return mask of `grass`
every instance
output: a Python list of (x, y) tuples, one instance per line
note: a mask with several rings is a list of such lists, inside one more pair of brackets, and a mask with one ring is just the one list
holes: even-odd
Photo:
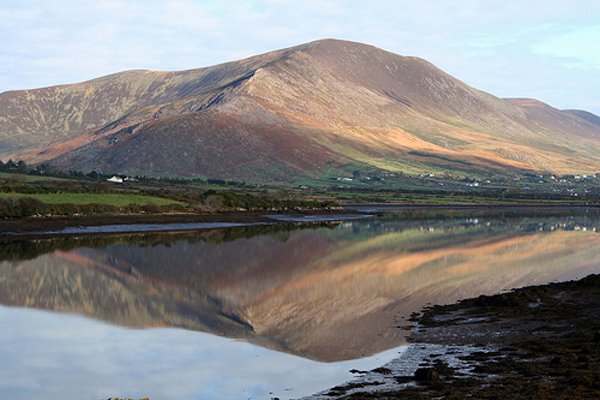
[(68, 180), (63, 178), (55, 177), (50, 176), (30, 175), (22, 173), (0, 172), (0, 179), (7, 180), (13, 180), (29, 182), (52, 181), (63, 181)]
[(26, 197), (33, 198), (47, 204), (72, 204), (76, 205), (91, 204), (98, 204), (122, 207), (130, 204), (134, 204), (142, 206), (149, 205), (163, 206), (164, 205), (185, 205), (185, 203), (169, 199), (153, 196), (133, 194), (108, 194), (86, 193), (55, 193), (33, 194), (16, 193), (12, 192), (6, 193), (0, 193), (0, 198), (21, 198)]

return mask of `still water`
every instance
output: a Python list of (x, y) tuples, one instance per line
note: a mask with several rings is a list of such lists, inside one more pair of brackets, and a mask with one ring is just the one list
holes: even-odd
[(460, 211), (407, 212), (390, 210), (375, 218), (337, 222), (234, 227), (187, 232), (11, 239), (0, 243), (0, 399), (103, 399), (112, 396), (159, 399), (244, 399), (295, 398), (323, 390), (353, 377), (349, 369), (373, 369), (396, 357), (405, 344), (407, 317), (427, 304), (440, 304), (528, 285), (579, 278), (600, 271), (600, 217), (584, 211), (573, 214), (489, 213)]

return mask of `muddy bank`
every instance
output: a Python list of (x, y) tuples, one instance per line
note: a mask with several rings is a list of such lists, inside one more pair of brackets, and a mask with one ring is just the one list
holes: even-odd
[(223, 221), (247, 223), (256, 222), (266, 222), (268, 219), (261, 216), (265, 213), (253, 213), (231, 212), (229, 213), (217, 213), (195, 214), (182, 213), (176, 214), (116, 215), (84, 216), (52, 217), (37, 218), (32, 217), (15, 220), (4, 220), (0, 221), (0, 233), (5, 232), (25, 232), (49, 230), (57, 230), (73, 226), (93, 226), (123, 224), (134, 224), (138, 223), (149, 224), (174, 223), (209, 222), (219, 222)]
[[(343, 210), (328, 211), (322, 210), (314, 210), (304, 213), (277, 213), (279, 214), (260, 212), (228, 212), (192, 214), (124, 215), (86, 216), (42, 218), (27, 218), (16, 220), (0, 220), (0, 237), (4, 236), (11, 237), (16, 235), (21, 237), (69, 234), (87, 234), (129, 232), (189, 230), (202, 229), (193, 225), (212, 224), (221, 224), (222, 227), (280, 223), (298, 223), (321, 222), (363, 218), (371, 216), (367, 214), (359, 214)], [(125, 227), (119, 231), (119, 226)], [(188, 228), (182, 226), (188, 224)]]
[(600, 275), (591, 275), (578, 281), (529, 287), (494, 296), (482, 296), (446, 306), (433, 306), (414, 318), (416, 326), (409, 340), (410, 346), (400, 357), (382, 367), (372, 371), (356, 371), (358, 378), (311, 398), (316, 399), (429, 399), (433, 398), (460, 399), (468, 398), (487, 399), (507, 398), (514, 399), (582, 399), (600, 398)]

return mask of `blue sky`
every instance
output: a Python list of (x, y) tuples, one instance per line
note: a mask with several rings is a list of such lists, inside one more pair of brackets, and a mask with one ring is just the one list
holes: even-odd
[(71, 1), (1, 0), (0, 5), (0, 91), (38, 87), (80, 81), (128, 69), (178, 70), (211, 65), (327, 37), (332, 37), (368, 43), (404, 55), (414, 55), (427, 59), (449, 73), (478, 88), (502, 97), (534, 97), (560, 108), (580, 108), (600, 113), (600, 1), (508, 0), (366, 1), (282, 0), (226, 1), (178, 0), (174, 1), (136, 0)]

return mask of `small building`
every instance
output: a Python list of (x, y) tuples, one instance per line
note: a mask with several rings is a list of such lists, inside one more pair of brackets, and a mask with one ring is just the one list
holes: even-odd
[(106, 180), (109, 182), (122, 184), (123, 183), (123, 179), (122, 178), (115, 175), (108, 179)]

